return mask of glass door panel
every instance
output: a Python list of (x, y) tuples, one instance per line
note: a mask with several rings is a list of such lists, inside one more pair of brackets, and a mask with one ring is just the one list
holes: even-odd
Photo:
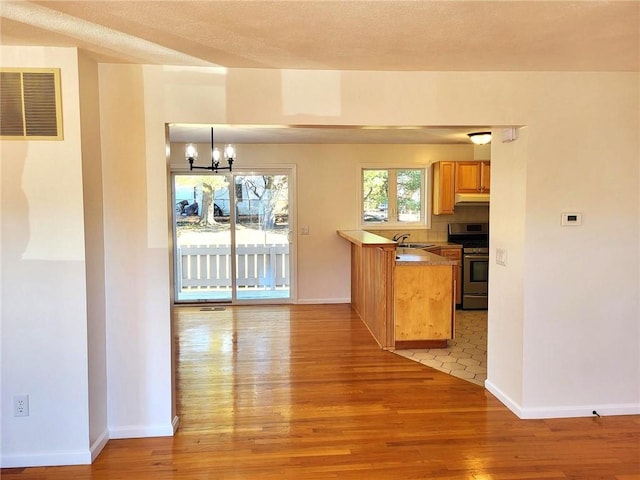
[(174, 175), (174, 208), (175, 268), (175, 298), (177, 302), (212, 301), (228, 301), (232, 299), (233, 286), (231, 246), (231, 223), (230, 200), (227, 176), (218, 174), (196, 175)]
[(175, 174), (173, 178), (175, 285), (175, 302), (225, 302), (271, 300), (288, 301), (291, 297), (289, 202), (289, 176), (285, 174), (244, 175), (235, 174)]
[(236, 299), (241, 300), (290, 299), (290, 287), (289, 202), (289, 182), (288, 175), (264, 174), (262, 175), (234, 175), (235, 219), (235, 229), (234, 233), (236, 257)]

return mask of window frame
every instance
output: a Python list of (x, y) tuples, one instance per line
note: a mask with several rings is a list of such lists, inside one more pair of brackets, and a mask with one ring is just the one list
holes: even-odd
[[(431, 181), (429, 165), (421, 164), (400, 164), (396, 165), (363, 163), (357, 166), (358, 187), (357, 190), (357, 212), (358, 218), (357, 223), (361, 229), (376, 230), (396, 230), (400, 228), (405, 229), (427, 229), (431, 228), (431, 203), (429, 200), (431, 193)], [(396, 218), (395, 212), (397, 211), (397, 171), (402, 170), (422, 170), (421, 199), (421, 220), (413, 222), (405, 222), (392, 220)], [(380, 221), (364, 221), (364, 171), (367, 170), (387, 170), (389, 177), (388, 208), (388, 219), (386, 222)], [(394, 193), (390, 190), (394, 188)]]

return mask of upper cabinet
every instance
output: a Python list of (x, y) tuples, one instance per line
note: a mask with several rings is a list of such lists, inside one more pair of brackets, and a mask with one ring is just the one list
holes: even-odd
[(481, 184), (482, 192), (486, 193), (490, 193), (490, 187), (491, 169), (490, 162), (483, 161), (481, 164)]
[(460, 161), (456, 162), (448, 161), (441, 161), (433, 164), (433, 207), (432, 211), (434, 215), (455, 214), (454, 209), (456, 198), (456, 194), (470, 194), (479, 193), (486, 194), (490, 193), (490, 162), (486, 161)]
[(455, 193), (490, 193), (490, 162), (482, 161), (464, 161), (462, 162), (455, 162)]
[(455, 162), (445, 161), (433, 163), (433, 214), (437, 215), (444, 214), (454, 214), (454, 202), (455, 170)]

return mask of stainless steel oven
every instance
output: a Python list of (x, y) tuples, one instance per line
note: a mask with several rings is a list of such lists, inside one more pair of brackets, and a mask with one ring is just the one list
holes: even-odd
[(486, 309), (488, 305), (488, 268), (489, 264), (488, 223), (455, 223), (448, 226), (448, 242), (461, 244), (463, 248), (462, 287), (462, 309)]
[[(488, 248), (486, 253), (463, 253), (463, 284), (462, 289), (463, 293), (462, 304), (462, 309), (486, 309), (488, 306), (488, 260), (489, 262)], [(481, 251), (486, 249), (477, 249)]]

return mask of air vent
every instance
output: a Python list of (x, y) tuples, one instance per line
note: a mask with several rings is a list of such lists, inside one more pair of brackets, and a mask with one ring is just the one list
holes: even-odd
[(63, 140), (60, 93), (60, 69), (0, 69), (0, 138), (7, 140)]

